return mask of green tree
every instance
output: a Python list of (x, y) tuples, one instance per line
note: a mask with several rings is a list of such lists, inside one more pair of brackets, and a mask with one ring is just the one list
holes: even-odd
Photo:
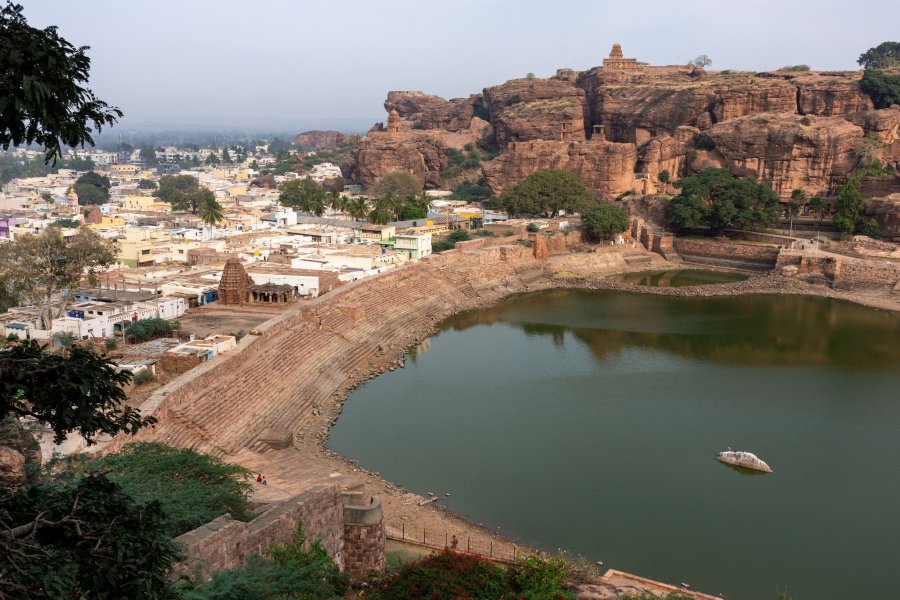
[(675, 185), (681, 190), (672, 200), (672, 223), (679, 229), (707, 227), (716, 232), (720, 232), (727, 228), (750, 229), (759, 226), (771, 226), (777, 223), (782, 211), (778, 197), (767, 183), (761, 183), (746, 177), (737, 178), (725, 169), (709, 168), (697, 175), (680, 179)]
[(621, 207), (611, 204), (601, 204), (583, 211), (581, 219), (589, 239), (596, 241), (612, 238), (615, 234), (625, 231), (629, 225), (628, 215)]
[(48, 27), (42, 30), (30, 27), (22, 14), (23, 6), (9, 2), (0, 11), (0, 147), (7, 149), (12, 145), (36, 143), (44, 147), (46, 163), (62, 157), (62, 144), (73, 147), (94, 144), (92, 125), (99, 133), (104, 125), (112, 125), (122, 115), (121, 111), (96, 98), (85, 85), (89, 80), (90, 60), (86, 54), (88, 46), (76, 47), (60, 36), (56, 27)]
[(871, 98), (875, 107), (879, 109), (887, 108), (895, 104), (900, 104), (900, 75), (892, 75), (876, 69), (866, 69), (860, 82), (860, 89)]
[(320, 216), (324, 214), (326, 206), (326, 197), (327, 193), (324, 187), (307, 176), (302, 179), (293, 179), (280, 184), (279, 202), (285, 206)]
[(668, 184), (670, 181), (670, 174), (668, 170), (664, 170), (659, 173), (658, 178), (661, 183), (663, 183), (664, 189), (663, 187), (663, 192), (666, 193), (668, 188)]
[(568, 171), (549, 169), (543, 169), (531, 174), (520, 183), (510, 188), (504, 195), (502, 201), (505, 210), (511, 215), (528, 215), (541, 214), (550, 218), (556, 217), (562, 209), (569, 213), (579, 212), (589, 207), (594, 203), (578, 176)]
[[(54, 317), (64, 309), (68, 297), (79, 285), (84, 276), (92, 286), (97, 284), (97, 274), (115, 261), (116, 255), (115, 243), (102, 237), (87, 227), (80, 228), (77, 234), (64, 240), (59, 227), (48, 227), (38, 234), (17, 235), (14, 241), (0, 245), (0, 275), (24, 300), (41, 304), (41, 316), (45, 328), (50, 331)], [(62, 302), (54, 307), (54, 301), (58, 294), (62, 294)]]
[(862, 230), (862, 234), (874, 239), (880, 239), (883, 234), (882, 229), (880, 225), (874, 218), (870, 218), (866, 223)]
[(814, 196), (809, 202), (810, 211), (813, 213), (817, 221), (817, 231), (818, 233), (818, 228), (829, 208), (827, 200), (820, 196)]
[(785, 204), (784, 209), (785, 215), (790, 219), (790, 234), (792, 237), (793, 231), (793, 219), (800, 213), (802, 209), (808, 202), (805, 191), (798, 189), (794, 189), (791, 194), (790, 200)]
[(198, 179), (190, 175), (163, 175), (159, 181), (159, 187), (152, 195), (172, 204), (173, 210), (189, 210), (196, 214), (198, 207), (210, 197), (215, 195), (207, 188), (200, 187)]
[(221, 157), (222, 163), (227, 164), (233, 163), (232, 162), (232, 158), (230, 154), (227, 146), (225, 146), (222, 150)]
[(223, 220), (223, 209), (212, 193), (204, 198), (203, 202), (199, 206), (199, 215), (204, 223), (210, 226), (210, 236), (212, 239), (215, 224)]
[(178, 550), (162, 527), (163, 515), (157, 503), (143, 505), (134, 501), (115, 484), (102, 476), (75, 477), (69, 474), (52, 473), (14, 493), (0, 495), (0, 520), (4, 528), (0, 536), (0, 597), (40, 600), (55, 600), (63, 598), (131, 598), (141, 600), (178, 600), (171, 588), (169, 577), (173, 563), (180, 558)]
[(150, 145), (141, 145), (139, 152), (139, 157), (146, 167), (153, 167), (158, 166), (159, 162), (156, 156), (156, 152), (154, 147)]
[(333, 189), (328, 192), (328, 205), (334, 212), (344, 212), (348, 200), (336, 189)]
[(204, 162), (205, 162), (206, 165), (214, 166), (220, 164), (220, 160), (219, 159), (214, 153), (210, 153), (206, 158)]
[(834, 226), (841, 232), (845, 234), (852, 234), (860, 225), (861, 214), (865, 206), (863, 196), (859, 189), (859, 181), (856, 177), (852, 177), (845, 182), (838, 190), (838, 198), (835, 207), (835, 211), (832, 218)]
[(346, 210), (352, 219), (359, 221), (365, 220), (369, 212), (369, 208), (364, 198), (358, 196), (357, 198), (349, 200), (347, 205)]
[(368, 216), (369, 221), (374, 224), (388, 224), (394, 217), (398, 202), (397, 198), (393, 193), (389, 192), (382, 197), (377, 198), (373, 207)]
[(153, 190), (157, 189), (158, 185), (154, 181), (147, 179), (140, 179), (138, 185), (138, 189), (146, 189)]
[(109, 191), (111, 184), (108, 177), (100, 175), (93, 171), (89, 171), (78, 178), (73, 186), (80, 205), (90, 205), (103, 204), (108, 201), (110, 196)]
[(111, 361), (77, 345), (69, 345), (60, 353), (50, 353), (34, 339), (16, 343), (0, 355), (0, 417), (34, 418), (48, 426), (54, 433), (55, 443), (61, 443), (69, 433), (78, 432), (92, 445), (99, 434), (135, 433), (141, 428), (156, 421), (151, 417), (143, 418), (139, 411), (125, 404), (127, 396), (121, 387), (132, 379), (128, 371), (119, 371)]
[(861, 66), (865, 69), (882, 69), (896, 66), (900, 66), (900, 42), (886, 41), (868, 50), (860, 55), (857, 62)]
[(372, 196), (378, 198), (390, 193), (400, 197), (404, 197), (408, 195), (419, 195), (422, 191), (422, 185), (419, 181), (413, 174), (406, 171), (396, 171), (384, 175), (374, 186), (372, 190)]

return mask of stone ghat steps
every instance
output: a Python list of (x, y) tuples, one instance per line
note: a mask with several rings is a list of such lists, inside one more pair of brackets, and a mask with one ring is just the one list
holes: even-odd
[(177, 446), (201, 447), (217, 455), (231, 455), (253, 445), (262, 430), (274, 426), (298, 433), (315, 418), (317, 410), (352, 376), (370, 372), (379, 353), (408, 345), (440, 319), (461, 308), (468, 308), (476, 297), (498, 298), (510, 291), (523, 289), (543, 276), (543, 268), (537, 263), (516, 266), (509, 262), (452, 266), (437, 265), (417, 266), (360, 283), (349, 293), (324, 298), (277, 323), (258, 340), (200, 377), (194, 385), (176, 390), (169, 399), (154, 437)]
[(246, 449), (241, 450), (235, 454), (222, 457), (228, 462), (238, 464), (250, 470), (254, 477), (258, 474), (265, 475), (268, 485), (292, 495), (298, 494), (313, 487), (321, 485), (337, 485), (343, 490), (358, 490), (364, 485), (362, 479), (331, 470), (323, 461), (313, 460), (296, 448), (270, 451), (263, 454)]

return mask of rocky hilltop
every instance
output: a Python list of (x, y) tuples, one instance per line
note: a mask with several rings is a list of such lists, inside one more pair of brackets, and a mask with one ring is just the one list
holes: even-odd
[(332, 148), (355, 141), (357, 135), (346, 136), (338, 131), (330, 131), (313, 130), (300, 133), (295, 138), (293, 144), (307, 150), (317, 150), (325, 148)]
[(771, 181), (775, 190), (785, 195), (798, 187), (811, 194), (830, 194), (859, 162), (857, 149), (866, 136), (880, 140), (882, 161), (899, 167), (900, 159), (900, 108), (875, 110), (869, 97), (859, 90), (859, 72), (709, 72), (681, 66), (656, 67), (623, 57), (617, 44), (602, 66), (582, 72), (562, 68), (552, 77), (515, 79), (464, 98), (448, 100), (419, 92), (390, 92), (384, 106), (389, 114), (387, 125), (377, 124), (359, 143), (356, 177), (369, 186), (389, 171), (408, 170), (428, 187), (442, 187), (459, 181), (459, 170), (453, 171), (454, 157), (467, 148), (490, 148), (489, 158), (465, 173), (474, 180), (482, 178), (496, 195), (540, 168), (574, 170), (599, 197), (614, 197), (626, 192), (655, 193), (660, 171), (667, 170), (674, 179), (713, 166)]

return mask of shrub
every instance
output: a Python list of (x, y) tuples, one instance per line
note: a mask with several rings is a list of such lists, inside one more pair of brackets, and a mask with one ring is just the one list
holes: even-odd
[(876, 69), (866, 69), (860, 82), (860, 89), (871, 98), (876, 108), (880, 109), (889, 107), (893, 104), (900, 104), (900, 75), (891, 75)]
[(450, 233), (447, 239), (450, 243), (454, 244), (458, 242), (471, 240), (471, 237), (466, 230), (459, 229), (454, 231)]
[(140, 385), (152, 380), (155, 378), (153, 373), (148, 369), (143, 369), (133, 376), (133, 381), (135, 385)]
[(809, 65), (803, 64), (799, 64), (801, 65), (784, 66), (779, 69), (780, 71), (791, 72), (805, 72), (810, 71)]
[(540, 228), (538, 224), (533, 222), (529, 222), (526, 227), (526, 231), (530, 233), (534, 233), (538, 232)]
[(712, 151), (715, 147), (715, 143), (708, 135), (704, 134), (699, 134), (694, 138), (693, 143), (694, 148), (701, 150)]
[(403, 566), (381, 583), (373, 592), (372, 597), (376, 600), (408, 600), (426, 598), (433, 600), (454, 600), (460, 598), (479, 600), (509, 599), (518, 598), (536, 600), (565, 600), (574, 598), (563, 588), (565, 575), (561, 561), (545, 561), (537, 557), (526, 558), (507, 570), (481, 557), (459, 553), (447, 549), (442, 552)]
[(342, 599), (348, 587), (348, 577), (342, 573), (317, 540), (308, 551), (304, 549), (305, 539), (302, 524), (298, 522), (297, 533), (294, 541), (284, 545), (275, 545), (269, 548), (265, 556), (252, 556), (247, 565), (239, 568), (213, 574), (212, 580), (195, 585), (188, 581), (179, 582), (175, 588), (182, 600), (242, 600), (246, 598), (279, 600), (296, 599)]
[(475, 232), (475, 236), (480, 237), (493, 237), (495, 236), (494, 232), (489, 230), (484, 229), (480, 229)]
[(863, 234), (871, 238), (876, 239), (880, 239), (882, 236), (882, 230), (878, 222), (874, 218), (870, 218), (867, 222), (863, 229)]
[(126, 331), (127, 335), (133, 336), (139, 341), (148, 341), (160, 337), (170, 335), (174, 329), (173, 324), (164, 319), (155, 317), (138, 321), (137, 324), (131, 323), (126, 327)]
[(116, 338), (105, 338), (104, 344), (106, 351), (111, 351), (116, 349), (118, 344)]
[(248, 478), (250, 473), (244, 468), (189, 449), (177, 449), (158, 443), (141, 442), (126, 445), (121, 453), (107, 455), (88, 464), (89, 471), (103, 473), (139, 503), (159, 502), (166, 516), (165, 532), (173, 537), (191, 530), (225, 513), (230, 513), (234, 518), (248, 520), (251, 516), (251, 507), (246, 498), (251, 488)]

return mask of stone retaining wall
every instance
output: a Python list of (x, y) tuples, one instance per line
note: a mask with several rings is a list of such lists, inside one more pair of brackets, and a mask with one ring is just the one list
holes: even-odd
[(775, 267), (779, 253), (779, 248), (713, 241), (678, 238), (674, 238), (673, 247), (676, 252), (688, 261), (746, 269), (767, 270)]
[(174, 539), (183, 549), (186, 559), (175, 566), (175, 575), (189, 577), (196, 580), (207, 580), (213, 572), (235, 568), (243, 564), (248, 557), (254, 554), (263, 554), (270, 546), (295, 541), (298, 520), (302, 523), (308, 549), (312, 542), (318, 541), (339, 566), (343, 565), (344, 533), (343, 505), (338, 487), (320, 488), (312, 489), (274, 506), (251, 521), (246, 523), (224, 516)]

